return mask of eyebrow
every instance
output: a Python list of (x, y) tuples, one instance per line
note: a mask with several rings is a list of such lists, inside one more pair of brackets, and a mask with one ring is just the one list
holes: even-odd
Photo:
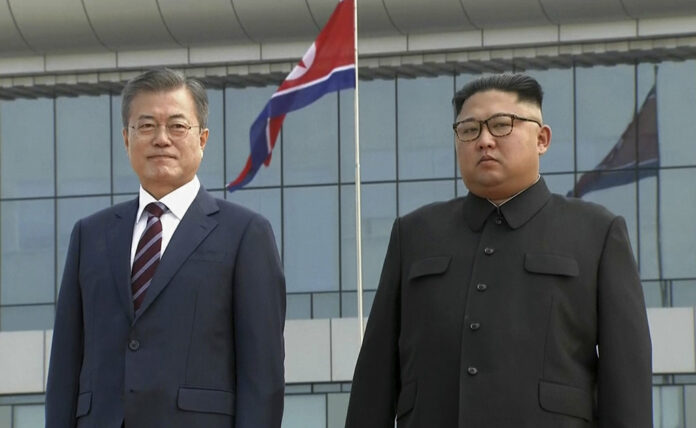
[[(168, 121), (174, 119), (184, 119), (188, 120), (188, 118), (183, 114), (178, 113), (180, 114), (176, 114), (170, 115), (167, 119)], [(145, 115), (140, 115), (137, 120), (150, 119), (155, 121), (155, 117), (151, 115), (147, 115), (143, 114)]]

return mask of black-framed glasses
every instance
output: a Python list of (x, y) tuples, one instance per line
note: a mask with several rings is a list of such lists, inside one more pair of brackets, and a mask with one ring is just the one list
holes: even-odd
[(479, 138), (484, 123), (488, 129), (489, 133), (495, 137), (503, 137), (512, 133), (515, 120), (531, 122), (535, 123), (541, 127), (542, 123), (535, 119), (522, 117), (514, 114), (504, 113), (499, 113), (481, 121), (473, 119), (468, 119), (456, 122), (452, 125), (455, 134), (460, 142), (471, 142)]
[(152, 137), (160, 126), (164, 126), (167, 134), (171, 139), (182, 139), (187, 136), (191, 128), (198, 127), (200, 128), (200, 125), (191, 125), (182, 121), (175, 121), (161, 125), (151, 120), (145, 120), (139, 121), (133, 126), (130, 126), (138, 137)]

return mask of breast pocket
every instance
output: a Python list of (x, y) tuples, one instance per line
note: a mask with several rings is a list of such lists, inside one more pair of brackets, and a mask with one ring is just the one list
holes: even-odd
[(554, 275), (568, 277), (577, 277), (579, 274), (579, 267), (577, 261), (573, 258), (568, 256), (555, 254), (527, 253), (525, 256), (524, 266), (526, 271), (532, 273), (548, 275)]
[(413, 263), (409, 271), (408, 279), (413, 280), (424, 277), (435, 275), (440, 275), (446, 272), (449, 266), (451, 260), (451, 256), (436, 256), (419, 260)]

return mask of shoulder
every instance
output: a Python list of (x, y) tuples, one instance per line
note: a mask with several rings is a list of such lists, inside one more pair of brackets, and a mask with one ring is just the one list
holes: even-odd
[(617, 216), (605, 207), (597, 203), (587, 201), (577, 198), (567, 197), (557, 194), (552, 194), (551, 197), (549, 207), (569, 215), (578, 216), (609, 222), (613, 221)]

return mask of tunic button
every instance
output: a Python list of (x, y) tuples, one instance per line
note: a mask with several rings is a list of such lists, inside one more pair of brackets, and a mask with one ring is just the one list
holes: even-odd
[(134, 339), (133, 339), (129, 341), (128, 346), (131, 351), (136, 351), (139, 349), (140, 345), (139, 341)]
[(480, 327), (480, 323), (476, 322), (470, 324), (470, 329), (476, 331), (474, 330), (478, 330)]
[(495, 220), (495, 224), (499, 225), (503, 222), (501, 217), (496, 217)]
[(490, 247), (486, 247), (484, 250), (484, 253), (487, 255), (492, 255), (495, 251), (495, 249)]
[(467, 373), (472, 376), (473, 376), (477, 375), (478, 371), (479, 370), (475, 367), (471, 366), (467, 368)]
[(478, 291), (482, 292), (487, 290), (487, 285), (483, 283), (478, 283), (476, 286), (477, 291)]

